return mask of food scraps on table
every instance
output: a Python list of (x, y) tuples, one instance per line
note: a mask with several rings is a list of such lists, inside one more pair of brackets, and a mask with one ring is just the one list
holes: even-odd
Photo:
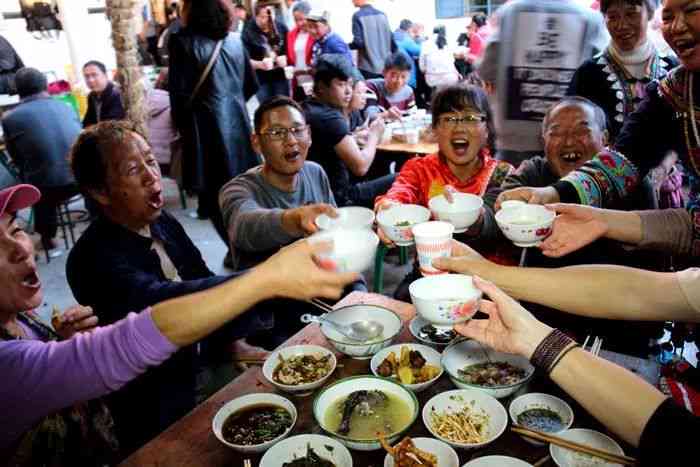
[(408, 346), (402, 346), (398, 358), (395, 352), (390, 352), (377, 368), (377, 372), (380, 376), (387, 377), (396, 378), (403, 384), (414, 384), (423, 383), (431, 380), (437, 376), (440, 372), (439, 368), (433, 365), (427, 364), (426, 360), (418, 350), (413, 350)]
[(463, 369), (458, 370), (459, 377), (466, 383), (485, 387), (506, 386), (516, 384), (526, 377), (526, 371), (507, 362), (492, 361), (469, 365)]

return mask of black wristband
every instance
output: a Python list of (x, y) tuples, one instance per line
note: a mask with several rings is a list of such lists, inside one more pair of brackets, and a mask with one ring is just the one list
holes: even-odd
[(565, 352), (574, 347), (570, 344), (576, 344), (573, 340), (561, 331), (557, 329), (553, 329), (539, 344), (533, 353), (530, 360), (533, 365), (549, 373), (558, 362)]

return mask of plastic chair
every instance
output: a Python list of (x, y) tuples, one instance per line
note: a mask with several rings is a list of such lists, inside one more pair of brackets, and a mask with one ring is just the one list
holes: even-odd
[[(383, 293), (383, 274), (384, 258), (389, 250), (381, 241), (376, 251), (373, 287), (373, 292), (379, 294)], [(399, 246), (399, 260), (401, 265), (405, 265), (408, 261), (408, 247), (404, 246)]]

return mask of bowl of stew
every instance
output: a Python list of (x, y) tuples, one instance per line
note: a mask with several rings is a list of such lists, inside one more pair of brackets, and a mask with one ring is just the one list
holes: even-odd
[(296, 423), (297, 417), (297, 411), (293, 403), (284, 397), (270, 393), (256, 393), (237, 398), (225, 404), (217, 413), (212, 422), (212, 428), (216, 437), (224, 444), (238, 451), (248, 454), (262, 453), (289, 434)]
[(483, 391), (496, 398), (505, 398), (516, 392), (526, 384), (532, 377), (534, 373), (534, 368), (526, 358), (520, 356), (497, 351), (474, 340), (464, 340), (451, 345), (443, 352), (442, 365), (452, 381), (460, 389), (475, 389)]

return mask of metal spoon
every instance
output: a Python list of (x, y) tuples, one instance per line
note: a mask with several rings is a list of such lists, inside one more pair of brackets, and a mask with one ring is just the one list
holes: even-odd
[(343, 325), (327, 319), (322, 316), (316, 316), (309, 314), (305, 314), (301, 316), (302, 323), (326, 323), (344, 336), (352, 340), (360, 342), (366, 342), (380, 336), (383, 330), (383, 325), (375, 321), (367, 320), (362, 320), (354, 322), (349, 325)]

